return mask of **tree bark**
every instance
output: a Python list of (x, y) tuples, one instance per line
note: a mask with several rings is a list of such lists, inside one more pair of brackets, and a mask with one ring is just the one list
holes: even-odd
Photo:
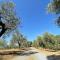
[(7, 29), (7, 27), (6, 29), (4, 22), (3, 24), (1, 20), (0, 23), (0, 24), (2, 31), (1, 29), (0, 36), (0, 37), (4, 34)]
[(18, 40), (19, 49), (21, 45), (19, 41)]

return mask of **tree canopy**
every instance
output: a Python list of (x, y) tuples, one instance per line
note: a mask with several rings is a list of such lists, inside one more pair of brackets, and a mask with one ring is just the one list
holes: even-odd
[(15, 31), (13, 34), (11, 42), (11, 45), (15, 46), (18, 45), (16, 46), (20, 48), (23, 47), (27, 47), (28, 46), (28, 42), (26, 38), (20, 33), (18, 32), (20, 31)]
[(0, 36), (2, 36), (5, 32), (9, 32), (15, 30), (13, 29), (17, 29), (16, 28), (20, 22), (20, 21), (16, 14), (15, 8), (15, 4), (13, 2), (9, 1), (7, 1), (9, 2), (5, 1), (1, 3), (0, 6), (0, 29), (2, 29), (1, 33), (0, 31)]
[(41, 36), (38, 36), (37, 39), (33, 41), (32, 46), (37, 47), (41, 47), (51, 49), (56, 50), (60, 50), (60, 35), (54, 35), (50, 33), (46, 32)]
[(58, 17), (55, 22), (57, 25), (58, 26), (60, 27), (60, 0), (52, 0), (48, 5), (48, 11), (56, 14)]

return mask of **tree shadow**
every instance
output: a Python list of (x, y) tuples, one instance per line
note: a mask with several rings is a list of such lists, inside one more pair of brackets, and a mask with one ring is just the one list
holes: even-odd
[(38, 53), (39, 52), (34, 52), (30, 51), (28, 52), (18, 53), (15, 55), (23, 56), (27, 56)]
[(60, 60), (60, 55), (52, 55), (47, 57), (48, 59), (49, 60)]
[(38, 52), (29, 51), (25, 50), (26, 51), (8, 51), (1, 53), (0, 54), (1, 55), (8, 55), (19, 56), (27, 56), (38, 53)]

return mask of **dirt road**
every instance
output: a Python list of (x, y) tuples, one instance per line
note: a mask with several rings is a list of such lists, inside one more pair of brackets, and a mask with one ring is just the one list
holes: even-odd
[(21, 54), (15, 55), (17, 56), (10, 60), (48, 60), (46, 56), (41, 52), (38, 52), (38, 50), (34, 48), (30, 48), (32, 49), (25, 51)]

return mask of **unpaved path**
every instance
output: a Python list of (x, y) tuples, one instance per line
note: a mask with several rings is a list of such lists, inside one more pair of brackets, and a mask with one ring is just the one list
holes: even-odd
[(12, 59), (10, 60), (48, 60), (46, 56), (41, 52), (38, 52), (38, 50), (34, 48), (29, 49), (31, 50), (26, 51), (19, 55), (18, 55)]

